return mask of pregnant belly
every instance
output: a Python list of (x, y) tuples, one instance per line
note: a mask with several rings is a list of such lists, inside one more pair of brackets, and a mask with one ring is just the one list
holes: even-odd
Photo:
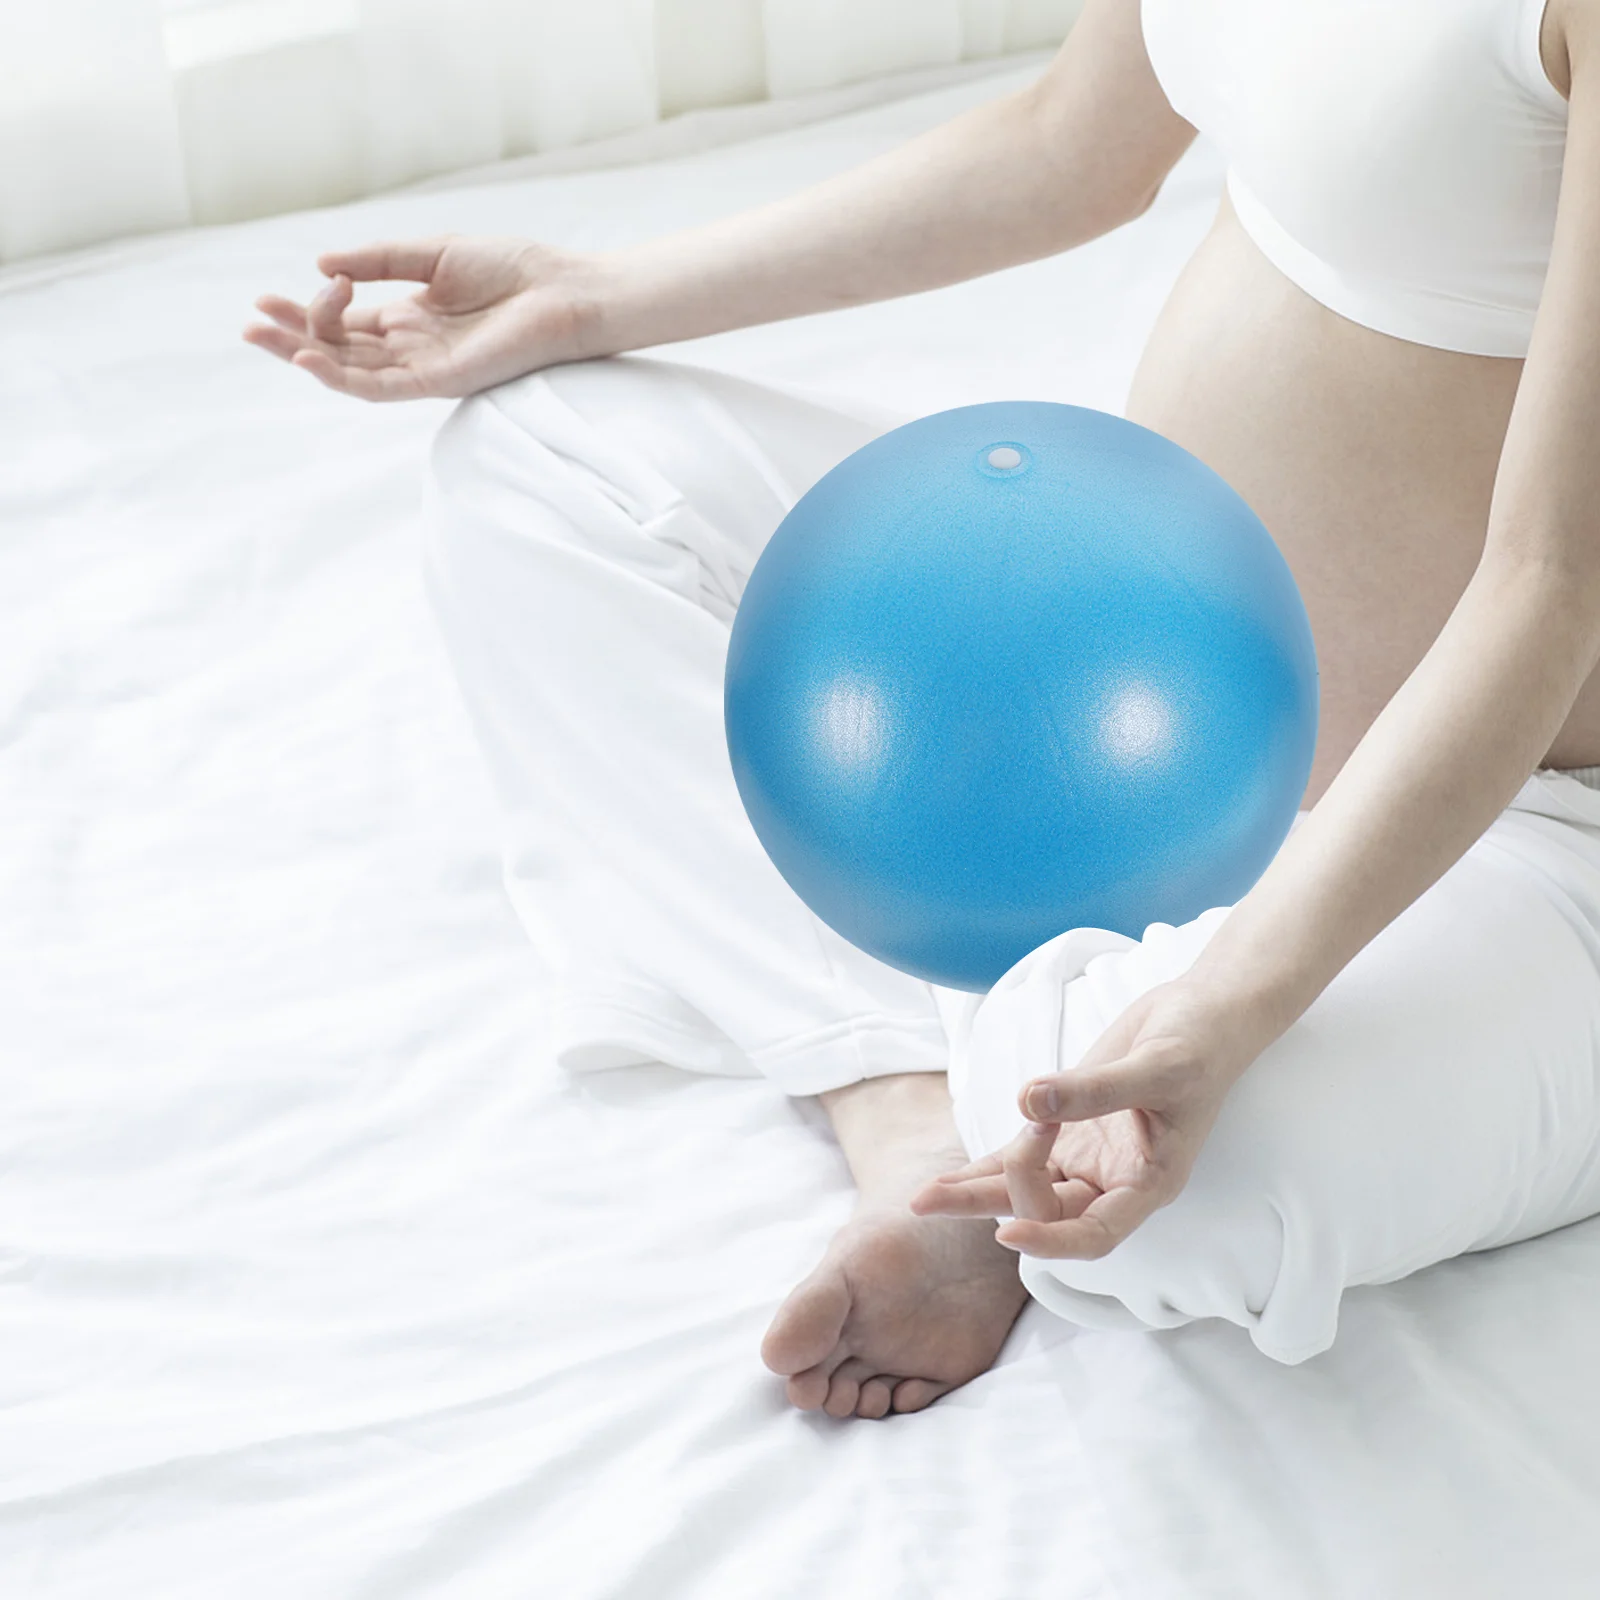
[[(1318, 747), (1306, 804), (1319, 797), (1370, 724), (1432, 643), (1474, 570), (1482, 549), (1497, 462), (1520, 372), (1520, 362), (1440, 351), (1383, 336), (1335, 315), (1291, 284), (1254, 247), (1224, 202), (1216, 223), (1181, 276), (1152, 334), (1129, 395), (1128, 416), (1186, 447), (1225, 478), (1263, 518), (1296, 575), (1319, 649), (1322, 700)], [(1600, 764), (1600, 684), (1590, 681), (1550, 753), (1550, 765)]]

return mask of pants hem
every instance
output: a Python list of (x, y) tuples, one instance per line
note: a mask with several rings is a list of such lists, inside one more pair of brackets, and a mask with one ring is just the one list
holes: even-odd
[(551, 1010), (549, 1042), (558, 1066), (577, 1073), (657, 1061), (707, 1075), (767, 1078), (790, 1096), (811, 1096), (871, 1078), (907, 1072), (946, 1072), (948, 1065), (948, 1040), (938, 1019), (865, 1015), (840, 1019), (749, 1053), (669, 996), (631, 985), (591, 989), (559, 995)]

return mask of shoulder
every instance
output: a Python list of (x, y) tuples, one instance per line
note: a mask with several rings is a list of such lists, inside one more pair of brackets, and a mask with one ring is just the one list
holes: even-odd
[(1539, 39), (1540, 54), (1547, 76), (1564, 97), (1570, 98), (1574, 80), (1580, 70), (1592, 75), (1600, 68), (1600, 0), (1548, 0), (1543, 7)]

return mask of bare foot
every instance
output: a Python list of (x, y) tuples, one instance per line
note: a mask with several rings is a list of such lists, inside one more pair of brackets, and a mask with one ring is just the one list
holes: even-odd
[(942, 1075), (918, 1073), (856, 1085), (823, 1098), (862, 1191), (857, 1211), (832, 1242), (822, 1262), (784, 1301), (763, 1340), (762, 1355), (769, 1368), (787, 1378), (787, 1396), (797, 1408), (878, 1419), (891, 1412), (915, 1412), (990, 1367), (1027, 1296), (1017, 1275), (1017, 1255), (995, 1242), (993, 1220), (913, 1216), (909, 1197), (934, 1178), (967, 1162), (954, 1130)]

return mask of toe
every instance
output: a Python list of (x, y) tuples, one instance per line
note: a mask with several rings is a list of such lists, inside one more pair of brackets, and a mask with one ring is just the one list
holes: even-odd
[(821, 1408), (827, 1396), (830, 1381), (835, 1372), (848, 1358), (847, 1352), (841, 1347), (831, 1352), (826, 1360), (790, 1377), (785, 1389), (792, 1404), (803, 1410), (813, 1410)]
[(790, 1377), (786, 1384), (786, 1395), (789, 1403), (799, 1410), (808, 1411), (820, 1409), (828, 1396), (829, 1376), (823, 1368), (818, 1367)]
[(892, 1403), (896, 1413), (908, 1413), (921, 1410), (949, 1391), (952, 1386), (920, 1378), (908, 1378), (897, 1384), (893, 1390)]
[(875, 1366), (859, 1358), (850, 1358), (838, 1364), (830, 1379), (828, 1393), (823, 1408), (829, 1415), (841, 1418), (859, 1414), (859, 1402), (863, 1386), (879, 1376)]
[(795, 1289), (778, 1310), (762, 1343), (761, 1357), (770, 1370), (785, 1376), (800, 1374), (824, 1362), (837, 1347), (851, 1304), (849, 1289), (841, 1273), (826, 1266), (819, 1269)]
[(840, 1419), (847, 1418), (855, 1412), (861, 1386), (856, 1378), (841, 1373), (835, 1375), (830, 1381), (828, 1392), (823, 1408), (827, 1415)]
[(855, 1412), (857, 1416), (871, 1420), (880, 1419), (888, 1414), (892, 1404), (894, 1384), (898, 1381), (891, 1377), (879, 1376), (870, 1379), (861, 1385)]

